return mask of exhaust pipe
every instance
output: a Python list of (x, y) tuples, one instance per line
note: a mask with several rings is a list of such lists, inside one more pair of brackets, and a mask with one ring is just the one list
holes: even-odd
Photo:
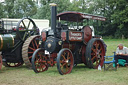
[(58, 6), (54, 3), (52, 3), (50, 4), (51, 8), (51, 31), (52, 29), (54, 33), (54, 37), (56, 33), (56, 22), (57, 10), (56, 6)]

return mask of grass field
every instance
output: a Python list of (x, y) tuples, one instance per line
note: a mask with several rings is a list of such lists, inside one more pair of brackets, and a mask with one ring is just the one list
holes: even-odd
[[(25, 67), (25, 65), (21, 66), (23, 67), (11, 68), (3, 67), (1, 71), (0, 69), (0, 85), (128, 85), (128, 68), (124, 67), (121, 67), (116, 70), (118, 71), (104, 71), (103, 69), (100, 71), (99, 71), (96, 69), (90, 69), (84, 66), (86, 65), (82, 64), (81, 64), (76, 67), (74, 67), (71, 73), (67, 75), (63, 75), (63, 76), (58, 73), (57, 68), (56, 66), (49, 68), (48, 71), (46, 71), (42, 73), (37, 74), (32, 71), (34, 70), (31, 70)], [(111, 40), (107, 39), (104, 40), (107, 45), (107, 54), (105, 55), (113, 55), (113, 53), (116, 49), (116, 48), (119, 43), (123, 43), (124, 45), (128, 47), (128, 40), (124, 40), (110, 39)]]

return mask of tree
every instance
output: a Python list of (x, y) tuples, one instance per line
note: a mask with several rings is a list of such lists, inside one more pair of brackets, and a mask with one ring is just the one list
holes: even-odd
[(2, 3), (0, 3), (0, 18), (1, 18), (5, 17), (4, 12), (4, 7)]
[(5, 12), (9, 19), (10, 18), (16, 18), (29, 17), (34, 16), (32, 15), (36, 14), (37, 10), (35, 3), (35, 1), (31, 0), (5, 0)]
[[(128, 37), (127, 33), (128, 31), (128, 11), (127, 13), (128, 9), (128, 1), (126, 0), (83, 0), (84, 4), (84, 8), (88, 8), (85, 10), (88, 10), (87, 13), (95, 14), (97, 15), (101, 15), (105, 16), (107, 20), (105, 22), (98, 24), (102, 26), (97, 27), (98, 29), (96, 31), (99, 35), (108, 36), (112, 36), (116, 38), (118, 38), (122, 36), (123, 34), (127, 39)], [(95, 27), (96, 28), (96, 24), (98, 23), (93, 22), (93, 24)], [(77, 0), (79, 1), (81, 0)]]
[(33, 18), (45, 19), (49, 19), (50, 21), (51, 16), (50, 12), (51, 14), (50, 9), (50, 8), (49, 4), (52, 3), (56, 3), (57, 5), (57, 12), (59, 13), (65, 11), (67, 11), (70, 5), (71, 4), (69, 0), (41, 0), (41, 7), (39, 7), (37, 12), (36, 15), (33, 16)]
[(123, 35), (126, 37), (124, 38), (128, 38), (127, 32), (128, 32), (127, 26), (128, 24), (128, 12), (127, 14), (128, 8), (128, 1), (124, 0), (117, 0), (119, 1), (115, 0), (106, 0), (105, 9), (105, 14), (104, 14), (107, 19), (107, 20), (104, 24), (104, 28), (101, 33), (101, 35), (108, 36), (112, 36), (116, 38), (118, 38), (122, 36)]
[(4, 11), (7, 18), (11, 18), (15, 16), (13, 15), (14, 13), (14, 9), (13, 11), (14, 5), (14, 1), (16, 0), (5, 0), (4, 5), (5, 3), (4, 7)]
[(127, 33), (128, 31), (128, 1), (126, 0), (119, 0), (115, 3), (114, 10), (114, 11), (112, 15), (111, 14), (112, 25), (116, 25), (116, 32), (115, 33), (117, 34), (114, 34), (118, 37), (122, 35), (124, 35), (127, 39), (128, 37)]

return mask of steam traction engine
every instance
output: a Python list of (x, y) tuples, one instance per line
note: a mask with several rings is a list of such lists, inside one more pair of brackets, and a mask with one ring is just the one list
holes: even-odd
[(37, 49), (39, 46), (39, 30), (33, 20), (29, 18), (25, 18), (21, 19), (18, 23), (16, 19), (11, 21), (12, 20), (6, 19), (1, 19), (0, 22), (0, 49), (1, 53), (0, 58), (0, 70), (2, 66), (2, 62), (3, 60), (3, 65), (7, 67), (14, 67), (21, 66), (25, 61), (25, 63), (27, 66), (31, 66), (31, 58), (32, 54), (36, 48)]
[[(57, 68), (59, 72), (61, 75), (70, 73), (73, 68), (74, 65), (77, 64), (83, 63), (89, 67), (90, 68), (97, 68), (99, 64), (100, 65), (102, 66), (103, 64), (105, 52), (105, 47), (104, 49), (103, 41), (99, 38), (95, 38), (95, 36), (92, 37), (92, 29), (88, 26), (78, 26), (86, 19), (91, 19), (105, 21), (105, 18), (101, 16), (97, 16), (83, 13), (75, 12), (64, 12), (57, 15), (57, 18), (56, 15), (56, 4), (52, 4), (51, 7), (51, 30), (47, 31), (42, 31), (42, 36), (41, 34), (42, 40), (41, 48), (38, 49), (33, 53), (32, 58), (32, 67), (33, 69), (36, 73), (45, 71), (47, 70), (49, 66), (54, 66), (57, 62)], [(56, 18), (59, 20), (56, 27)], [(68, 24), (61, 24), (65, 22), (64, 21), (69, 22)], [(71, 22), (73, 22), (75, 26), (71, 25)], [(68, 25), (69, 24), (72, 26), (68, 27)], [(49, 53), (48, 55), (46, 51), (50, 52)], [(62, 23), (60, 22), (62, 19), (63, 21)]]

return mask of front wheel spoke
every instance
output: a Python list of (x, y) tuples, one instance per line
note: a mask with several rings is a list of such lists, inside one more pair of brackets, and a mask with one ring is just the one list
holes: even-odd
[(42, 56), (39, 52), (39, 56), (42, 61)]
[(66, 59), (64, 55), (62, 55), (63, 58), (66, 62)]
[(71, 59), (71, 57), (70, 55), (67, 59), (67, 60)]
[(41, 72), (42, 68), (42, 63), (41, 62), (39, 67)]
[(60, 63), (64, 63), (63, 59), (62, 62), (60, 59)]
[(69, 55), (69, 51), (67, 55), (67, 61), (70, 56)]
[(69, 68), (67, 63), (66, 68), (66, 72), (67, 72)]
[(68, 53), (68, 55), (67, 60), (71, 59), (72, 56)]
[(64, 63), (60, 65), (62, 66), (60, 67), (64, 67), (67, 63)]

